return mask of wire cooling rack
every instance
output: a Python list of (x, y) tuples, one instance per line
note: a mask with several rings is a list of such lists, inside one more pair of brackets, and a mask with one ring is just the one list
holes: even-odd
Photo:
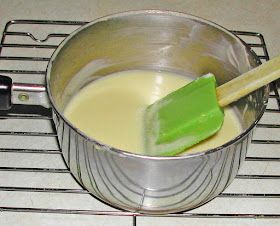
[[(268, 106), (263, 117), (257, 126), (246, 159), (235, 180), (225, 191), (212, 201), (192, 211), (162, 216), (147, 216), (115, 209), (95, 199), (87, 191), (80, 187), (64, 164), (51, 117), (51, 110), (36, 106), (16, 105), (9, 111), (0, 111), (0, 225), (123, 225), (190, 225), (280, 225), (280, 108), (279, 85), (275, 81), (271, 86), (271, 91)], [(51, 55), (61, 41), (73, 31), (88, 22), (72, 21), (48, 21), (26, 20), (14, 20), (6, 24), (1, 41), (0, 52), (0, 73), (11, 77), (15, 82), (44, 84), (47, 64)], [(268, 54), (264, 39), (261, 34), (253, 32), (232, 31), (247, 43), (257, 54), (262, 61), (270, 60)]]

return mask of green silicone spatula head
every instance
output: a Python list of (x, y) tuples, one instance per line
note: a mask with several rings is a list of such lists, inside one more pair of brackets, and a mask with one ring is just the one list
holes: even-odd
[(171, 93), (146, 108), (144, 119), (145, 137), (145, 154), (155, 156), (174, 156), (194, 145), (218, 132), (223, 123), (224, 116), (222, 108), (223, 107), (235, 101), (257, 89), (280, 77), (280, 56), (240, 76), (221, 86), (216, 87), (216, 83), (215, 76), (210, 73), (199, 78), (179, 89)]
[(146, 149), (148, 154), (164, 156), (174, 155), (208, 137), (212, 135), (219, 130), (222, 125), (224, 116), (223, 111), (217, 103), (216, 92), (216, 82), (214, 74), (208, 74), (171, 93), (148, 107), (145, 112), (146, 132)]

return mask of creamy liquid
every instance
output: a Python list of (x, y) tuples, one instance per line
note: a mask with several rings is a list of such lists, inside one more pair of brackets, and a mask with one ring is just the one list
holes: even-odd
[[(119, 149), (135, 153), (141, 154), (143, 150), (143, 114), (146, 107), (171, 92), (183, 86), (191, 81), (187, 78), (179, 75), (163, 72), (133, 70), (129, 71), (119, 72), (93, 82), (88, 85), (75, 95), (66, 107), (64, 114), (69, 121), (87, 135), (103, 143)], [(226, 107), (224, 122), (222, 128), (217, 134), (195, 146), (189, 149), (184, 154), (197, 152), (220, 146), (240, 134), (241, 130), (241, 125), (232, 109)]]

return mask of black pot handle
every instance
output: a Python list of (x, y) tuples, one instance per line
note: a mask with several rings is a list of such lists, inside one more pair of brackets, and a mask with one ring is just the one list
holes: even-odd
[(11, 100), (12, 84), (12, 80), (11, 78), (6, 76), (0, 75), (0, 110), (7, 110), (11, 108)]

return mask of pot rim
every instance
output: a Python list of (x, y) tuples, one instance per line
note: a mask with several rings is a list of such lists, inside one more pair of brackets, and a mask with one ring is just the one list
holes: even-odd
[(90, 26), (97, 23), (119, 17), (132, 15), (145, 14), (162, 14), (186, 18), (201, 22), (214, 27), (232, 37), (244, 47), (248, 55), (251, 55), (256, 61), (257, 66), (261, 64), (260, 60), (252, 49), (242, 40), (237, 36), (227, 29), (220, 25), (206, 19), (190, 14), (180, 12), (176, 11), (164, 10), (144, 9), (146, 10), (133, 10), (116, 13), (101, 17), (94, 20), (82, 26), (74, 31), (62, 41), (52, 55), (50, 60), (47, 66), (46, 76), (46, 80), (47, 92), (53, 111), (68, 124), (68, 126), (85, 139), (104, 148), (108, 151), (115, 154), (125, 157), (136, 158), (141, 158), (153, 160), (179, 160), (197, 157), (220, 151), (221, 150), (228, 147), (247, 135), (257, 124), (264, 113), (268, 100), (269, 88), (269, 84), (262, 88), (265, 89), (265, 97), (262, 109), (252, 125), (245, 130), (233, 139), (218, 147), (210, 149), (196, 153), (192, 153), (181, 156), (151, 156), (138, 154), (122, 150), (103, 143), (95, 139), (88, 136), (83, 132), (77, 128), (65, 117), (63, 113), (59, 111), (52, 97), (50, 89), (50, 84), (52, 64), (55, 60), (60, 51), (68, 42), (72, 38), (77, 35), (83, 30)]

